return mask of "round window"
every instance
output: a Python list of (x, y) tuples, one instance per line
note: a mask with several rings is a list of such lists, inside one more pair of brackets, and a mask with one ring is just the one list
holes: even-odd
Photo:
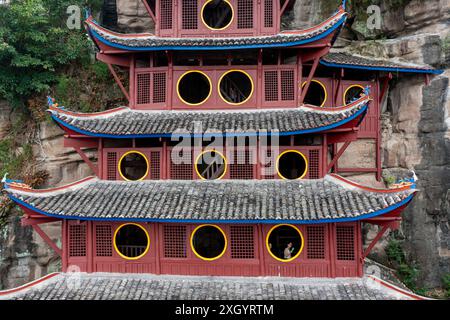
[(224, 0), (208, 0), (204, 5), (202, 9), (201, 15), (203, 23), (209, 28), (215, 30), (222, 30), (228, 27), (231, 23), (234, 15), (233, 8), (229, 2)]
[(197, 158), (195, 162), (195, 169), (198, 176), (202, 179), (206, 180), (210, 180), (221, 179), (225, 175), (226, 171), (226, 160), (224, 156), (220, 152), (213, 150), (208, 150), (210, 151), (205, 151), (200, 154)]
[(177, 86), (177, 90), (179, 98), (185, 103), (191, 105), (200, 105), (208, 99), (211, 94), (212, 88), (211, 82), (209, 78), (205, 73), (198, 71), (188, 71), (181, 76), (178, 81)]
[(225, 234), (218, 226), (212, 225), (201, 225), (194, 230), (191, 237), (191, 246), (194, 253), (201, 259), (211, 261), (219, 258), (226, 252), (227, 242)]
[(219, 81), (219, 94), (222, 99), (227, 103), (237, 105), (245, 103), (251, 96), (253, 92), (253, 82), (251, 77), (246, 72), (238, 70), (230, 70), (222, 75)]
[(149, 164), (147, 158), (143, 153), (136, 151), (131, 151), (126, 153), (120, 158), (118, 168), (119, 166), (119, 172), (122, 177), (126, 180), (134, 181), (143, 179), (147, 176), (149, 168)]
[(294, 150), (288, 150), (283, 152), (279, 155), (276, 163), (276, 167), (278, 175), (283, 179), (301, 179), (306, 175), (308, 166), (307, 160), (305, 156), (301, 152)]
[(150, 242), (149, 236), (146, 230), (142, 226), (135, 224), (129, 223), (131, 224), (125, 224), (119, 227), (116, 231), (114, 237), (114, 246), (118, 254), (122, 257), (126, 259), (133, 260), (138, 259), (144, 256), (147, 252), (149, 248)]
[(352, 85), (345, 90), (344, 97), (344, 104), (347, 105), (359, 99), (364, 92), (364, 88), (360, 85)]
[(288, 262), (293, 260), (297, 258), (300, 254), (303, 248), (304, 243), (302, 234), (298, 228), (292, 225), (283, 224), (275, 226), (270, 230), (267, 236), (266, 242), (267, 248), (271, 256), (276, 259), (283, 262)]
[[(317, 80), (312, 80), (310, 83), (309, 87), (304, 99), (304, 103), (309, 105), (322, 107), (323, 106), (324, 106), (327, 99), (327, 93), (326, 88), (323, 83)], [(304, 88), (307, 82), (303, 82), (302, 88)]]

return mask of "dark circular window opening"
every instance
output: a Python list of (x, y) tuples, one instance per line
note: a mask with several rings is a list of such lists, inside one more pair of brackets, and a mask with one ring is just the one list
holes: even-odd
[(280, 261), (286, 262), (291, 261), (297, 258), (300, 254), (303, 248), (303, 238), (300, 231), (295, 227), (291, 225), (281, 225), (273, 227), (269, 232), (266, 244), (271, 256)]
[(144, 154), (140, 152), (135, 151), (131, 151), (124, 154), (121, 158), (119, 162), (119, 172), (122, 177), (126, 180), (130, 180), (135, 181), (144, 179), (148, 173), (149, 165), (148, 161)]
[(226, 249), (226, 239), (225, 235), (222, 230), (218, 227), (214, 225), (203, 225), (196, 228), (193, 232), (191, 239), (191, 245), (194, 253), (200, 258), (206, 260), (214, 260), (220, 258), (224, 253)]
[(197, 105), (201, 104), (208, 99), (211, 93), (211, 84), (210, 80), (207, 75), (199, 71), (188, 71), (181, 76), (178, 82), (177, 89), (180, 98), (184, 103), (192, 105)]
[(228, 1), (222, 0), (211, 0), (206, 2), (202, 9), (202, 19), (206, 26), (214, 30), (221, 30), (227, 28), (231, 23), (233, 19), (233, 9), (231, 5)]
[(219, 84), (219, 93), (221, 97), (225, 102), (236, 105), (245, 103), (251, 96), (253, 91), (253, 83), (251, 78), (248, 74), (243, 71), (234, 70), (225, 73), (221, 78)]
[(224, 156), (220, 152), (216, 151), (204, 151), (198, 156), (196, 160), (195, 167), (197, 173), (199, 177), (206, 180), (210, 180), (221, 179), (225, 175), (226, 171), (226, 161)]
[(294, 150), (289, 150), (284, 152), (278, 157), (277, 166), (277, 171), (280, 177), (284, 179), (301, 179), (306, 175), (308, 166), (306, 158), (301, 152)]
[(148, 250), (149, 246), (149, 237), (145, 229), (139, 225), (135, 224), (125, 224), (120, 227), (116, 232), (114, 239), (114, 245), (116, 250), (123, 258), (130, 259), (138, 259), (145, 255)]
[(358, 85), (353, 85), (349, 87), (348, 87), (345, 92), (344, 95), (344, 104), (347, 105), (359, 99), (364, 92), (364, 88), (362, 86)]
[[(304, 103), (309, 105), (323, 107), (327, 99), (327, 94), (325, 86), (319, 81), (317, 80), (312, 80), (310, 83), (309, 87), (304, 99)], [(306, 83), (307, 82), (303, 83), (302, 87), (305, 87)]]

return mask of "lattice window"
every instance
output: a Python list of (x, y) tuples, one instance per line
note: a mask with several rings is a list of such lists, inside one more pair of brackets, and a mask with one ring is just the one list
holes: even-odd
[(151, 85), (151, 74), (149, 73), (139, 73), (141, 74), (137, 74), (137, 104), (146, 104), (151, 103), (150, 91)]
[(234, 150), (233, 164), (232, 162), (229, 167), (230, 171), (230, 179), (254, 179), (254, 166), (252, 156), (252, 152), (249, 150)]
[(254, 234), (252, 226), (230, 226), (231, 251), (231, 259), (254, 259)]
[(175, 164), (171, 163), (170, 170), (170, 178), (174, 180), (192, 180), (193, 176), (192, 165), (188, 164)]
[[(262, 172), (263, 178), (268, 180), (271, 179), (275, 179), (275, 160), (271, 150), (269, 149), (265, 151), (265, 155), (267, 163), (262, 167), (264, 167), (264, 171)], [(272, 167), (272, 169), (269, 168)]]
[(268, 28), (273, 27), (273, 0), (264, 0), (264, 27)]
[(276, 71), (265, 71), (264, 74), (264, 79), (265, 97), (265, 101), (277, 101), (278, 99), (278, 72)]
[(164, 245), (164, 258), (186, 258), (186, 240), (187, 242), (186, 235), (187, 231), (186, 230), (186, 226), (170, 225), (164, 225), (163, 229)]
[(198, 0), (182, 0), (182, 29), (188, 30), (197, 29), (198, 27), (198, 7), (197, 9)]
[(237, 3), (237, 25), (238, 29), (244, 29), (253, 28), (253, 0), (238, 0)]
[(281, 73), (281, 100), (286, 101), (291, 101), (295, 100), (295, 95), (294, 74), (294, 70), (282, 70)]
[(336, 226), (336, 234), (337, 256), (337, 260), (344, 260), (348, 261), (355, 260), (355, 243), (354, 226)]
[(112, 229), (110, 225), (96, 225), (95, 227), (96, 243), (96, 256), (103, 257), (101, 256), (107, 257), (112, 256)]
[(166, 73), (163, 72), (153, 73), (153, 103), (161, 103), (166, 101)]
[(150, 151), (150, 171), (151, 179), (155, 180), (159, 180), (160, 178), (160, 156), (160, 152), (156, 151), (152, 151), (151, 153)]
[(172, 29), (173, 21), (173, 0), (160, 0), (160, 29), (164, 30), (171, 29)]
[(82, 257), (86, 256), (86, 224), (74, 224), (69, 226), (69, 257)]
[(307, 259), (325, 259), (325, 226), (307, 226), (307, 240), (306, 244), (307, 250)]
[(116, 152), (108, 152), (107, 155), (107, 180), (116, 180), (117, 164), (117, 156)]
[(309, 153), (309, 179), (319, 179), (320, 177), (320, 172), (319, 167), (320, 165), (319, 150), (310, 150)]

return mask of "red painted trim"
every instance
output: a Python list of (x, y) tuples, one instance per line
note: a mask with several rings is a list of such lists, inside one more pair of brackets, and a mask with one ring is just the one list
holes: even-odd
[(349, 180), (343, 177), (336, 174), (330, 174), (331, 176), (351, 185), (362, 189), (367, 191), (381, 193), (395, 193), (412, 189), (410, 185), (399, 188), (391, 189), (382, 189), (364, 186)]
[(18, 292), (34, 286), (45, 281), (54, 277), (60, 274), (60, 272), (56, 272), (44, 276), (38, 279), (32, 281), (21, 286), (14, 288), (0, 291), (0, 296), (3, 296)]
[(279, 33), (282, 34), (298, 34), (307, 33), (317, 30), (315, 29), (319, 29), (325, 25), (326, 25), (332, 21), (337, 17), (342, 14), (347, 15), (347, 14), (343, 8), (342, 9), (342, 5), (337, 12), (332, 16), (326, 20), (319, 24), (310, 28), (299, 30), (295, 30), (283, 31)]
[(89, 27), (93, 27), (104, 32), (117, 37), (122, 37), (126, 38), (133, 37), (147, 37), (154, 36), (154, 34), (150, 33), (134, 33), (126, 34), (115, 32), (111, 30), (104, 28), (98, 24), (96, 22), (93, 18), (91, 14), (85, 21), (85, 24)]
[(21, 187), (17, 187), (12, 184), (8, 184), (8, 189), (11, 189), (19, 191), (23, 191), (33, 193), (41, 193), (52, 192), (60, 190), (63, 190), (73, 186), (92, 180), (97, 178), (93, 176), (88, 176), (90, 177), (87, 177), (72, 183), (66, 185), (53, 188), (43, 189), (29, 189)]
[(372, 275), (367, 276), (374, 281), (386, 287), (387, 288), (407, 296), (415, 300), (432, 300), (432, 299), (415, 294), (416, 293), (409, 292), (394, 285), (389, 283), (386, 281)]
[(117, 112), (129, 109), (128, 107), (120, 107), (107, 110), (99, 112), (87, 113), (74, 112), (56, 107), (51, 106), (48, 110), (56, 111), (57, 113), (62, 114), (79, 117), (92, 117), (105, 115), (117, 113)]

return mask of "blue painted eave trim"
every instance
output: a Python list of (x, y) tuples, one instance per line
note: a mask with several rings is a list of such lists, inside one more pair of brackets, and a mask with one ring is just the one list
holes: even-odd
[[(222, 133), (218, 132), (216, 133), (194, 134), (177, 134), (170, 133), (160, 134), (143, 134), (139, 135), (135, 134), (125, 135), (120, 135), (99, 133), (95, 133), (84, 130), (67, 123), (57, 117), (53, 114), (51, 114), (52, 119), (59, 125), (67, 128), (73, 131), (83, 135), (100, 138), (114, 138), (118, 139), (131, 138), (162, 138), (181, 137), (190, 137), (194, 138), (199, 137), (215, 137), (220, 136), (233, 137), (244, 136), (248, 137), (253, 136), (270, 136), (274, 134), (271, 132), (256, 132), (228, 133), (229, 132)], [(357, 112), (353, 115), (340, 121), (327, 126), (295, 131), (281, 132), (277, 133), (279, 136), (296, 135), (316, 133), (331, 130), (347, 123), (353, 120), (361, 115), (365, 116), (365, 113), (368, 108), (368, 102)]]
[(305, 44), (313, 42), (324, 38), (339, 28), (346, 20), (346, 16), (343, 16), (334, 26), (320, 34), (311, 38), (297, 41), (284, 43), (264, 44), (243, 45), (221, 46), (170, 46), (148, 47), (133, 47), (114, 43), (104, 38), (93, 29), (89, 28), (90, 32), (88, 32), (91, 37), (94, 37), (103, 43), (114, 48), (130, 51), (160, 51), (164, 50), (181, 51), (193, 50), (197, 51), (214, 50), (226, 50), (249, 49), (274, 48), (278, 48), (296, 46)]
[(380, 210), (354, 217), (330, 219), (308, 220), (278, 220), (274, 219), (260, 220), (218, 220), (213, 219), (209, 220), (203, 219), (158, 219), (136, 218), (100, 218), (88, 217), (70, 216), (70, 217), (63, 215), (52, 214), (36, 208), (25, 202), (9, 194), (8, 195), (11, 200), (37, 213), (39, 213), (49, 217), (67, 220), (101, 221), (120, 222), (125, 222), (129, 221), (133, 222), (176, 223), (200, 223), (245, 224), (280, 224), (284, 223), (297, 224), (312, 224), (335, 223), (353, 222), (376, 217), (386, 214), (410, 202), (414, 198), (414, 193), (396, 204)]
[(344, 64), (330, 63), (323, 60), (319, 60), (321, 64), (328, 67), (353, 69), (362, 70), (382, 71), (386, 72), (405, 73), (433, 74), (438, 75), (443, 73), (445, 70), (433, 69), (427, 69), (405, 68), (382, 67), (367, 66)]

